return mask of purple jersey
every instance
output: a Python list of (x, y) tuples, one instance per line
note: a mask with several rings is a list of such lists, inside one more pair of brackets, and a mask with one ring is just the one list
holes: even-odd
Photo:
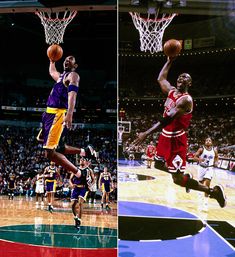
[(60, 75), (59, 80), (55, 83), (53, 88), (48, 98), (47, 103), (47, 107), (57, 108), (62, 109), (67, 109), (68, 107), (68, 89), (64, 82), (63, 82), (66, 75), (70, 74), (65, 72)]
[(83, 168), (78, 168), (81, 172), (81, 176), (79, 178), (75, 176), (72, 179), (72, 183), (78, 185), (83, 185), (87, 188), (88, 187), (87, 182), (87, 181), (89, 174), (89, 168), (87, 167)]
[(81, 177), (79, 177), (73, 176), (72, 181), (72, 183), (76, 185), (76, 186), (73, 190), (72, 188), (71, 196), (71, 200), (76, 200), (80, 197), (84, 199), (86, 202), (87, 193), (88, 195), (88, 190), (87, 179), (89, 175), (89, 168), (87, 167), (83, 168), (79, 168), (79, 169), (81, 172)]

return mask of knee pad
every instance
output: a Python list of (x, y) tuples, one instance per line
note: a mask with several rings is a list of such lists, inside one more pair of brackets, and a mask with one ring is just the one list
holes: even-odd
[(168, 170), (165, 164), (165, 160), (163, 158), (155, 157), (154, 160), (154, 167), (157, 169), (164, 171), (168, 171)]

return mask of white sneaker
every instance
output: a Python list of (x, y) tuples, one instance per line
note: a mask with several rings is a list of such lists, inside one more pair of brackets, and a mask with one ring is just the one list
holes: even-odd
[(42, 200), (41, 205), (42, 206), (44, 206), (44, 202)]

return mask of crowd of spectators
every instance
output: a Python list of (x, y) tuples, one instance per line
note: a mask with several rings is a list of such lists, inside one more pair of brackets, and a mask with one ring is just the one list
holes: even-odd
[[(200, 146), (204, 144), (205, 138), (209, 136), (212, 138), (214, 146), (218, 147), (219, 156), (229, 158), (235, 158), (235, 148), (234, 144), (235, 140), (235, 133), (234, 128), (235, 122), (235, 118), (234, 114), (227, 113), (225, 116), (222, 111), (219, 115), (218, 112), (196, 112), (193, 116), (190, 126), (187, 132), (188, 134), (188, 140), (189, 144), (188, 151), (194, 154)], [(147, 138), (147, 140), (140, 146), (134, 148), (130, 147), (132, 142), (136, 138), (138, 133), (146, 130), (150, 128), (153, 124), (157, 122), (159, 116), (149, 110), (149, 112), (142, 112), (144, 111), (139, 109), (134, 111), (129, 112), (126, 109), (126, 114), (125, 119), (131, 122), (131, 133), (128, 134), (126, 133), (123, 134), (123, 148), (124, 154), (127, 150), (131, 150), (131, 154), (133, 154), (133, 150), (138, 157), (145, 153), (146, 145), (152, 140), (157, 143), (158, 138), (160, 134), (160, 131), (155, 133)]]
[[(38, 129), (32, 128), (8, 127), (0, 127), (0, 194), (7, 194), (9, 176), (15, 176), (16, 180), (16, 195), (26, 195), (26, 197), (33, 197), (35, 194), (35, 178), (37, 174), (47, 166), (49, 165), (49, 160), (45, 158), (42, 146), (36, 139), (38, 133)], [(75, 128), (68, 135), (67, 142), (71, 145), (85, 147), (89, 144), (92, 144), (99, 153), (99, 162), (92, 163), (92, 167), (98, 175), (102, 172), (104, 167), (108, 167), (113, 179), (115, 187), (111, 197), (116, 201), (117, 193), (117, 173), (116, 140), (116, 131), (111, 129), (104, 130)], [(60, 183), (57, 189), (57, 197), (68, 197), (70, 192), (68, 186), (69, 174), (60, 166)], [(76, 157), (71, 155), (67, 157), (74, 163), (76, 163)]]

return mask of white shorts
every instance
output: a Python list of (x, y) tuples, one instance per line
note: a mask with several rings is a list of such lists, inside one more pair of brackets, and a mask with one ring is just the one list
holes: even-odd
[(212, 180), (214, 172), (214, 168), (212, 167), (207, 167), (207, 168), (199, 166), (198, 169), (198, 180), (201, 181), (204, 179), (207, 179)]
[(40, 193), (40, 194), (44, 193), (44, 185), (37, 185), (35, 191), (36, 193)]

